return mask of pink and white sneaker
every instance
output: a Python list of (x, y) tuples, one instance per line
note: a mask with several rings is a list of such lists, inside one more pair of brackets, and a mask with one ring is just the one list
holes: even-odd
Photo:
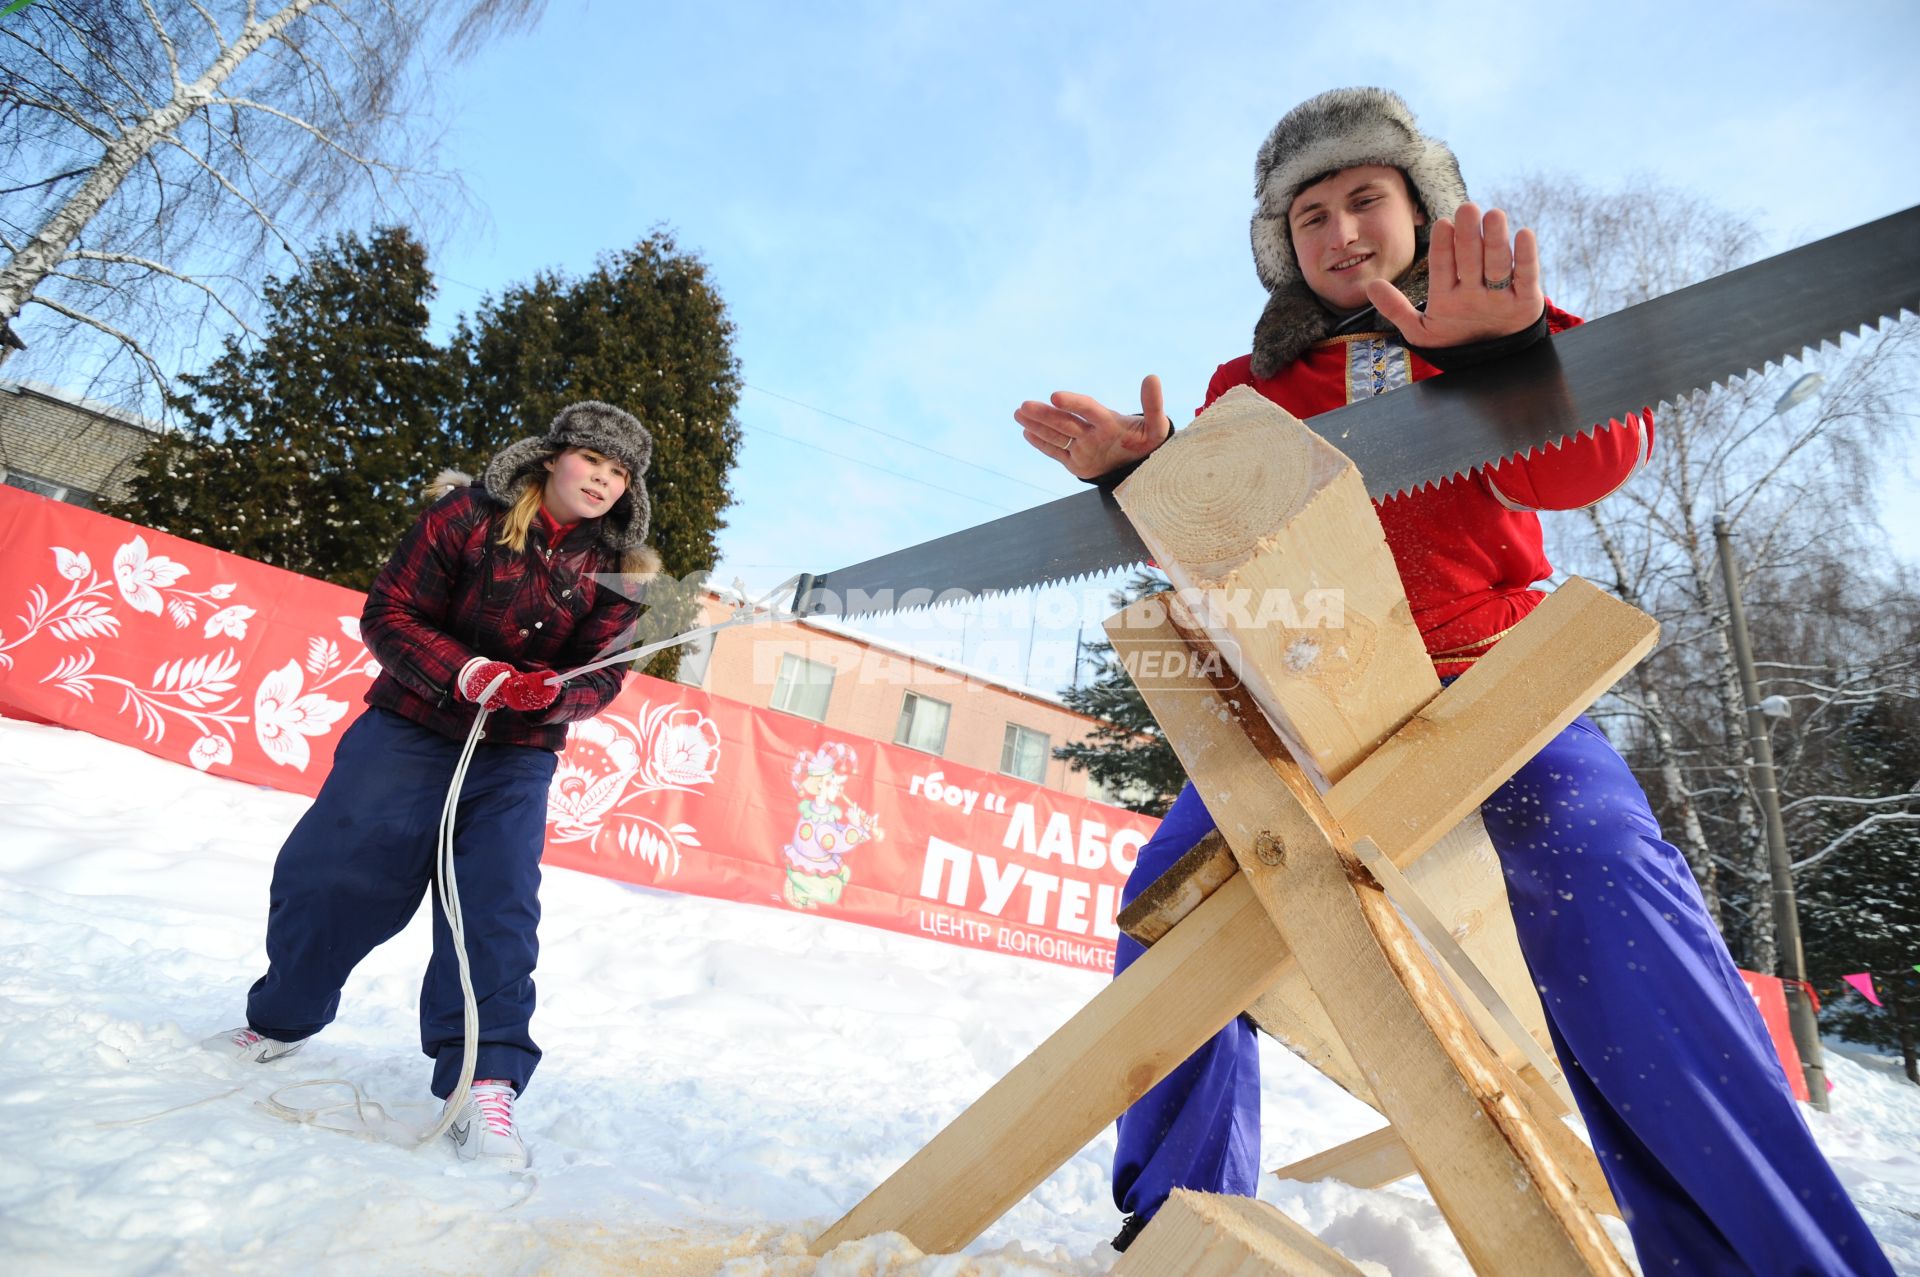
[(265, 1063), (293, 1054), (304, 1046), (305, 1040), (285, 1042), (265, 1037), (245, 1025), (204, 1040), (203, 1047), (242, 1062)]
[(460, 1159), (470, 1161), (485, 1161), (513, 1169), (524, 1169), (530, 1164), (529, 1154), (516, 1125), (514, 1113), (515, 1089), (508, 1081), (485, 1079), (472, 1082), (467, 1096), (446, 1134)]

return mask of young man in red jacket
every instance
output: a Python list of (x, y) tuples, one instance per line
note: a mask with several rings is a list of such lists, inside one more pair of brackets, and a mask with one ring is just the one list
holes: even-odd
[[(1796, 1107), (1767, 1034), (1679, 852), (1665, 841), (1626, 763), (1585, 717), (1554, 739), (1482, 808), (1503, 868), (1517, 931), (1570, 1084), (1646, 1270), (1694, 1274), (1891, 1274), (1889, 1265), (1818, 1150)], [(1247, 384), (1303, 419), (1465, 364), (1494, 360), (1580, 322), (1544, 299), (1535, 237), (1469, 202), (1456, 160), (1445, 144), (1421, 134), (1402, 100), (1379, 89), (1348, 89), (1319, 95), (1284, 116), (1259, 151), (1252, 237), (1256, 267), (1270, 298), (1255, 327), (1252, 351), (1219, 367), (1206, 400)], [(1653, 423), (1630, 416), (1591, 437), (1376, 506), (1416, 621), (1440, 676), (1458, 676), (1542, 601), (1535, 584), (1551, 575), (1536, 510), (1583, 508), (1616, 490), (1651, 451)], [(1115, 1165), (1115, 1202), (1129, 1215), (1114, 1246), (1123, 1250), (1175, 1187), (1254, 1195), (1260, 1170), (1258, 1060), (1252, 1026), (1237, 1019), (1122, 1116)], [(1061, 393), (1015, 411), (1029, 442), (1090, 483), (1117, 484), (1172, 434), (1157, 377), (1145, 379), (1140, 415), (1117, 413), (1087, 396)], [(1141, 853), (1123, 898), (1131, 900), (1213, 826), (1190, 784)], [(1117, 971), (1142, 951), (1123, 935)]]

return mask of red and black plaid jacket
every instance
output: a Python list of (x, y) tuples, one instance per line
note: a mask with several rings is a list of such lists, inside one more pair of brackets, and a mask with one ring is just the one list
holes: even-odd
[[(591, 662), (630, 631), (638, 605), (590, 579), (595, 572), (619, 572), (613, 553), (600, 542), (597, 520), (576, 524), (548, 545), (538, 524), (529, 534), (527, 550), (515, 552), (493, 543), (503, 508), (475, 488), (460, 488), (434, 505), (408, 531), (371, 586), (362, 618), (362, 634), (383, 669), (366, 694), (367, 703), (399, 714), (443, 735), (464, 740), (478, 709), (452, 688), (458, 671), (476, 656), (509, 662), (519, 669), (563, 670)], [(558, 750), (564, 746), (567, 722), (592, 717), (610, 704), (619, 691), (626, 670), (616, 665), (569, 681), (552, 707), (530, 714), (501, 709), (490, 714), (485, 741)]]

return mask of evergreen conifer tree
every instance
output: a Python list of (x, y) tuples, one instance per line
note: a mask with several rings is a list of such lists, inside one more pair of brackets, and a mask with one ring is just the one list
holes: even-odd
[[(1186, 781), (1184, 770), (1143, 699), (1109, 644), (1100, 642), (1090, 649), (1100, 669), (1089, 683), (1062, 691), (1061, 697), (1071, 708), (1101, 720), (1086, 740), (1054, 749), (1054, 757), (1066, 760), (1075, 771), (1085, 771), (1125, 808), (1151, 815), (1163, 816)], [(1112, 597), (1115, 608), (1123, 608), (1148, 595), (1168, 588), (1165, 580), (1148, 572), (1137, 573)]]
[[(1868, 829), (1796, 875), (1809, 977), (1826, 1001), (1821, 1018), (1823, 1029), (1849, 1039), (1899, 1050), (1909, 1079), (1920, 1082), (1920, 908), (1920, 826), (1904, 819)], [(1920, 770), (1920, 706), (1885, 702), (1854, 717), (1828, 765), (1830, 792), (1887, 799), (1873, 808), (1842, 804), (1824, 807), (1815, 830), (1830, 843), (1873, 813), (1900, 812), (1899, 794), (1911, 794)], [(1884, 1007), (1875, 1008), (1840, 979), (1864, 971), (1870, 973)], [(1796, 850), (1817, 855), (1819, 844)]]
[[(666, 579), (650, 589), (642, 633), (649, 639), (677, 632), (693, 621), (690, 593), (666, 588), (692, 574), (712, 570), (729, 494), (727, 478), (739, 452), (741, 429), (734, 415), (740, 389), (738, 365), (732, 350), (733, 326), (701, 260), (680, 250), (671, 235), (658, 230), (628, 249), (602, 256), (592, 272), (576, 280), (549, 271), (484, 302), (458, 329), (451, 343), (465, 386), (451, 425), (458, 452), (475, 465), (513, 439), (544, 433), (557, 410), (574, 400), (598, 399), (635, 414), (651, 432), (655, 446), (646, 484), (651, 504), (650, 542), (661, 554)], [(648, 664), (649, 672), (668, 676), (677, 664), (677, 648)]]
[(443, 353), (427, 336), (428, 302), (434, 291), (424, 248), (402, 227), (377, 228), (368, 239), (343, 233), (290, 278), (267, 283), (268, 318), (263, 338), (251, 348), (234, 336), (206, 372), (181, 377), (182, 390), (169, 398), (185, 425), (159, 439), (141, 459), (127, 499), (106, 512), (313, 577), (364, 590), (419, 511), (418, 489), (446, 450), (437, 440), (455, 383)]

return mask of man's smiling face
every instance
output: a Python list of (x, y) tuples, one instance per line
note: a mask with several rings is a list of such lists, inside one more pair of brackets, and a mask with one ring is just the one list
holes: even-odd
[(1428, 221), (1412, 200), (1404, 175), (1392, 166), (1368, 165), (1341, 170), (1301, 190), (1290, 206), (1288, 220), (1294, 251), (1306, 284), (1331, 308), (1341, 313), (1366, 307), (1365, 283), (1372, 279), (1395, 280), (1411, 266), (1416, 250), (1415, 229)]

